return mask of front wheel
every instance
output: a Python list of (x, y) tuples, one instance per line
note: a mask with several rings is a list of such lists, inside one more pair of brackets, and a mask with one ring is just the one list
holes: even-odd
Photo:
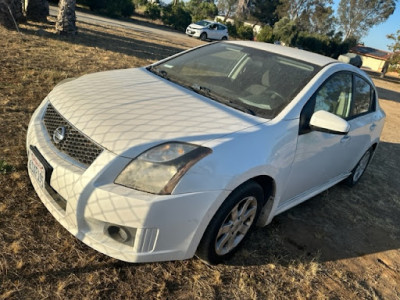
[(345, 180), (345, 182), (348, 186), (352, 187), (356, 184), (357, 184), (367, 168), (372, 156), (373, 151), (370, 147), (364, 154), (360, 160), (352, 171), (350, 176)]
[(224, 40), (222, 41), (229, 39), (225, 36), (223, 36), (221, 40)]
[(235, 190), (231, 194), (220, 207), (208, 226), (197, 250), (196, 256), (210, 264), (216, 264), (233, 255), (237, 250), (239, 246), (248, 235), (255, 224), (264, 202), (264, 195), (262, 187), (255, 182), (250, 181), (242, 185)]
[(202, 41), (206, 41), (207, 39), (207, 35), (204, 31), (202, 34), (201, 32), (200, 38)]

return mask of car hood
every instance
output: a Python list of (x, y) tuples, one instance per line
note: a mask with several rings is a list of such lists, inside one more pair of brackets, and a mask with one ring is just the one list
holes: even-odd
[(88, 137), (103, 147), (119, 155), (133, 158), (148, 148), (167, 141), (181, 141), (203, 145), (210, 141), (267, 121), (262, 119), (248, 115), (207, 98), (155, 75), (144, 68), (135, 69), (119, 70), (89, 74), (57, 86), (48, 96), (54, 108), (70, 123)]
[(189, 27), (193, 29), (203, 29), (207, 27), (205, 26), (204, 26), (193, 23), (194, 24), (190, 24)]

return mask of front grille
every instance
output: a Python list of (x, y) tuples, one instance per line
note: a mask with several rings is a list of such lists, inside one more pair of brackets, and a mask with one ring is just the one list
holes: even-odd
[[(85, 165), (85, 166), (89, 166), (97, 157), (101, 153), (103, 149), (90, 140), (76, 129), (63, 118), (54, 108), (50, 103), (46, 110), (44, 117), (44, 123), (50, 138), (53, 144), (57, 149), (66, 154), (77, 161)], [(53, 136), (55, 130), (60, 127), (65, 127), (65, 135), (63, 139), (59, 143), (55, 143)]]

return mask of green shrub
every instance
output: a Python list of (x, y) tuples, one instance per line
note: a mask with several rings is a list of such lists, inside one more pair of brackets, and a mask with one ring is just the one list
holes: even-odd
[(180, 4), (174, 5), (171, 4), (164, 7), (163, 12), (162, 20), (164, 24), (171, 26), (176, 29), (181, 31), (185, 31), (187, 26), (192, 22), (192, 19), (190, 13), (185, 10), (184, 5), (179, 3)]
[(294, 21), (290, 20), (288, 17), (284, 17), (274, 24), (273, 33), (275, 38), (280, 41), (284, 43), (288, 46), (292, 46), (295, 45), (296, 40), (298, 31), (297, 27)]
[(342, 42), (341, 40), (334, 37), (330, 37), (326, 35), (323, 35), (315, 33), (303, 32), (299, 32), (296, 38), (296, 46), (305, 50), (321, 54), (327, 56), (331, 57), (336, 58), (340, 55), (348, 52), (350, 48), (356, 45), (356, 41), (353, 39), (348, 39)]
[(130, 0), (115, 0), (111, 1), (107, 1), (105, 11), (108, 16), (119, 17), (119, 16), (128, 17), (132, 15), (134, 11), (134, 5), (132, 1)]
[(128, 17), (132, 15), (135, 7), (133, 1), (131, 0), (82, 0), (78, 2), (88, 6), (89, 6), (90, 10), (95, 11), (106, 14), (107, 16), (116, 17)]
[(193, 23), (194, 22), (196, 22), (200, 20), (207, 19), (214, 19), (214, 18), (218, 13), (218, 9), (216, 5), (212, 2), (209, 2), (201, 0), (190, 0), (190, 1), (186, 3), (186, 7), (187, 11), (191, 14)]
[(224, 23), (227, 27), (229, 36), (233, 37), (237, 37), (237, 30), (235, 25), (230, 22), (221, 22)]
[(146, 6), (144, 13), (145, 16), (153, 20), (158, 19), (161, 17), (161, 10), (159, 5), (157, 4), (147, 3)]
[(234, 38), (238, 38), (246, 40), (252, 40), (254, 39), (253, 28), (250, 26), (244, 25), (244, 23), (240, 21), (236, 20), (235, 21), (234, 25), (230, 22), (220, 22), (227, 26), (229, 36)]
[(145, 6), (149, 3), (148, 2), (147, 0), (134, 0), (134, 5), (135, 3), (136, 7), (141, 6)]
[(273, 29), (269, 26), (267, 25), (263, 27), (262, 28), (259, 33), (258, 33), (256, 37), (257, 41), (270, 43), (274, 42)]
[(250, 26), (244, 25), (243, 23), (237, 22), (236, 21), (237, 27), (237, 37), (244, 40), (253, 40), (254, 36), (253, 32), (253, 28)]

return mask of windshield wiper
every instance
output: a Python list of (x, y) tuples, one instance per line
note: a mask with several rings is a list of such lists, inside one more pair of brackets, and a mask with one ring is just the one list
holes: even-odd
[(193, 85), (189, 87), (194, 91), (199, 93), (200, 94), (208, 96), (212, 93), (210, 89), (206, 87), (198, 85), (199, 84), (193, 84)]
[(196, 84), (191, 85), (193, 86), (189, 86), (192, 90), (200, 94), (208, 97), (214, 100), (227, 105), (231, 107), (239, 110), (252, 115), (254, 116), (256, 115), (254, 111), (252, 109), (244, 107), (241, 105), (231, 100), (214, 93), (209, 88)]
[(168, 80), (169, 80), (168, 73), (164, 70), (162, 70), (154, 66), (150, 66), (146, 69), (153, 73), (159, 76)]

